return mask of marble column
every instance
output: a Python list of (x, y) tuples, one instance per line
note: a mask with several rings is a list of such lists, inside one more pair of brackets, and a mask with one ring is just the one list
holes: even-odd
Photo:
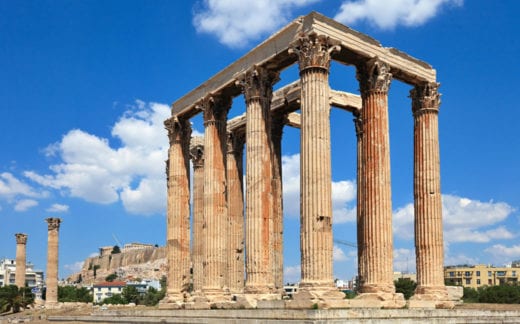
[(189, 182), (190, 180), (189, 169), (189, 147), (191, 132), (191, 128), (189, 120), (178, 118), (174, 116), (164, 122), (168, 134), (170, 145), (168, 156), (167, 179), (167, 260), (168, 266), (167, 287), (166, 296), (162, 302), (163, 304), (183, 302), (187, 296), (190, 282), (190, 202)]
[(190, 153), (193, 166), (193, 192), (192, 196), (193, 204), (193, 229), (192, 252), (193, 286), (193, 292), (197, 294), (202, 292), (203, 282), (203, 261), (204, 263), (203, 250), (205, 237), (204, 224), (204, 138), (199, 136), (200, 137), (191, 137)]
[(15, 281), (15, 285), (19, 288), (25, 287), (26, 279), (26, 252), (27, 234), (19, 233), (15, 234), (16, 240), (16, 264)]
[(414, 203), (415, 225), (415, 243), (417, 274), (416, 298), (422, 299), (429, 298), (436, 300), (447, 300), (447, 292), (444, 282), (442, 208), (440, 184), (440, 167), (438, 129), (438, 114), (440, 102), (440, 95), (438, 91), (439, 83), (422, 83), (411, 90), (410, 95), (412, 99), (412, 108), (414, 119)]
[(284, 287), (283, 276), (283, 197), (282, 174), (282, 148), (281, 144), (284, 124), (286, 120), (286, 113), (273, 113), (271, 123), (272, 156), (273, 160), (272, 164), (273, 168), (272, 175), (271, 188), (273, 200), (273, 217), (273, 246), (272, 250), (273, 254), (273, 267), (275, 289), (278, 291), (283, 292), (283, 285)]
[(270, 125), (270, 106), (272, 95), (272, 86), (278, 79), (278, 74), (258, 66), (255, 66), (248, 70), (241, 81), (243, 88), (246, 105), (246, 233), (246, 275), (245, 292), (253, 294), (269, 294), (275, 291), (273, 271), (273, 256), (272, 252), (273, 230), (272, 194), (271, 190), (273, 155), (271, 144)]
[(227, 238), (226, 232), (227, 226), (226, 179), (226, 134), (227, 114), (231, 105), (231, 98), (216, 95), (204, 98), (201, 103), (204, 114), (204, 124), (205, 128), (204, 143), (204, 216), (206, 235), (204, 250), (204, 273), (203, 294), (211, 301), (219, 301), (229, 299), (226, 281), (227, 260), (225, 251)]
[(46, 221), (48, 224), (48, 249), (47, 253), (46, 294), (46, 299), (45, 306), (51, 306), (57, 304), (58, 300), (58, 245), (59, 231), (61, 220), (60, 218), (47, 218)]
[(362, 100), (361, 120), (363, 132), (361, 142), (362, 162), (360, 184), (361, 206), (359, 250), (360, 250), (360, 264), (361, 293), (395, 293), (395, 288), (393, 282), (393, 251), (390, 161), (388, 114), (388, 92), (392, 77), (389, 66), (376, 58), (357, 66), (357, 77), (359, 81)]
[(301, 252), (301, 271), (300, 294), (307, 290), (315, 298), (319, 298), (326, 291), (335, 290), (333, 279), (332, 199), (331, 192), (331, 160), (330, 137), (330, 106), (329, 102), (330, 92), (328, 80), (330, 63), (330, 56), (333, 51), (339, 50), (339, 46), (333, 46), (328, 37), (311, 34), (302, 37), (291, 47), (291, 51), (298, 55), (301, 89), (301, 167), (300, 186), (301, 194), (300, 242)]
[(356, 207), (357, 217), (357, 230), (358, 262), (358, 278), (357, 285), (362, 286), (364, 282), (364, 277), (365, 271), (364, 266), (366, 263), (365, 256), (367, 255), (362, 253), (363, 249), (363, 242), (362, 238), (363, 232), (362, 230), (364, 225), (363, 202), (362, 190), (363, 186), (362, 180), (363, 160), (362, 147), (363, 125), (361, 117), (361, 110), (357, 110), (353, 112), (357, 144), (357, 173), (356, 171), (357, 179), (356, 178), (357, 186), (357, 203)]
[(244, 218), (243, 173), (243, 152), (245, 139), (245, 135), (243, 131), (236, 131), (228, 133), (227, 142), (227, 159), (226, 163), (227, 169), (227, 182), (228, 224), (228, 250), (227, 260), (228, 266), (228, 285), (231, 293), (242, 293), (244, 288)]

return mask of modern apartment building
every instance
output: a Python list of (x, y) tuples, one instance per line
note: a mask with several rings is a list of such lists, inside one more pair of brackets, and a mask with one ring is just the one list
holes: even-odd
[[(5, 258), (0, 260), (0, 286), (14, 285), (15, 283), (16, 263), (16, 259), (11, 259)], [(33, 263), (26, 263), (26, 285), (29, 287), (42, 287), (44, 283), (44, 275), (42, 270), (35, 270)]]
[(514, 284), (518, 283), (518, 277), (520, 274), (520, 264), (513, 263), (512, 266), (504, 267), (497, 267), (481, 264), (472, 266), (468, 265), (456, 266), (448, 266), (444, 268), (444, 275), (446, 284), (455, 285), (466, 287), (476, 288), (487, 285), (487, 286), (491, 286), (507, 284)]

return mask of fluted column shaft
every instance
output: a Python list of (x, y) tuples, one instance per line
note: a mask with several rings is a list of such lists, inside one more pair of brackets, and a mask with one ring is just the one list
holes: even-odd
[(226, 238), (225, 232), (227, 228), (226, 177), (226, 132), (227, 114), (231, 104), (231, 98), (219, 96), (211, 96), (203, 99), (202, 106), (204, 113), (204, 124), (205, 128), (204, 145), (204, 218), (206, 229), (206, 238), (204, 246), (204, 276), (203, 293), (210, 299), (215, 295), (220, 295), (227, 293), (226, 282)]
[(227, 159), (226, 164), (227, 168), (228, 218), (228, 256), (228, 285), (231, 293), (239, 293), (243, 292), (244, 286), (244, 272), (245, 268), (244, 259), (244, 218), (243, 183), (243, 151), (245, 138), (245, 134), (237, 132), (228, 134), (227, 143)]
[(273, 263), (274, 283), (277, 290), (283, 290), (283, 204), (282, 168), (282, 155), (281, 144), (284, 124), (286, 116), (287, 115), (278, 113), (272, 116), (271, 135), (273, 154), (273, 166), (271, 186), (272, 190), (273, 204)]
[(27, 235), (22, 233), (15, 234), (16, 240), (16, 264), (15, 281), (15, 285), (19, 288), (25, 287), (26, 277), (26, 251)]
[(376, 58), (358, 66), (357, 73), (362, 99), (361, 117), (362, 121), (362, 141), (361, 148), (362, 154), (361, 183), (361, 217), (359, 226), (361, 227), (360, 252), (360, 261), (364, 263), (360, 267), (361, 287), (361, 293), (371, 293), (380, 292), (391, 293), (395, 292), (393, 281), (393, 253), (390, 157), (387, 95), (391, 80), (391, 76), (388, 65)]
[(273, 259), (272, 249), (273, 237), (273, 223), (271, 183), (272, 179), (273, 163), (270, 130), (270, 105), (272, 94), (272, 85), (277, 79), (277, 75), (261, 67), (253, 67), (244, 74), (242, 81), (246, 106), (246, 237), (246, 274), (245, 293), (265, 293), (274, 292)]
[(204, 224), (204, 148), (203, 144), (204, 139), (201, 137), (195, 137), (197, 138), (192, 138), (190, 150), (193, 167), (193, 230), (192, 255), (191, 253), (193, 272), (193, 292), (202, 292), (204, 274), (203, 276), (203, 250), (205, 237)]
[(357, 145), (357, 173), (356, 171), (357, 179), (357, 203), (356, 207), (357, 217), (357, 230), (358, 262), (358, 285), (361, 285), (364, 281), (366, 259), (363, 259), (366, 257), (366, 253), (362, 253), (364, 241), (363, 240), (363, 220), (364, 222), (362, 187), (363, 189), (363, 176), (362, 178), (363, 170), (362, 138), (363, 134), (362, 127), (361, 110), (353, 111)]
[(168, 273), (166, 302), (178, 302), (183, 301), (186, 293), (188, 292), (190, 280), (190, 206), (189, 177), (189, 141), (191, 134), (191, 128), (189, 120), (173, 117), (165, 121), (165, 125), (168, 132), (170, 144), (167, 166), (167, 251)]
[(442, 207), (440, 185), (440, 167), (438, 129), (438, 113), (440, 102), (440, 96), (438, 92), (439, 83), (424, 83), (411, 90), (412, 106), (414, 121), (414, 203), (415, 225), (415, 241), (417, 272), (417, 285), (416, 294), (423, 294), (445, 292), (443, 268), (443, 252)]
[(47, 218), (46, 221), (48, 224), (48, 247), (47, 258), (46, 299), (46, 304), (56, 304), (58, 301), (58, 252), (59, 230), (61, 219), (59, 218)]
[(338, 47), (330, 45), (328, 38), (312, 34), (300, 38), (292, 50), (298, 54), (301, 88), (301, 173), (300, 177), (301, 203), (300, 237), (301, 257), (301, 288), (312, 287), (333, 287), (333, 256), (332, 219), (331, 174), (329, 85), (328, 80), (330, 61), (330, 53)]

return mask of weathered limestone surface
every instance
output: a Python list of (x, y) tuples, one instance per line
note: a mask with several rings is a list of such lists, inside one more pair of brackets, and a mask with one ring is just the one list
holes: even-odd
[(357, 72), (363, 104), (361, 115), (362, 132), (361, 141), (362, 162), (360, 183), (361, 187), (360, 196), (362, 196), (360, 210), (361, 214), (359, 218), (360, 236), (359, 244), (360, 256), (360, 284), (362, 293), (395, 293), (393, 282), (393, 254), (390, 167), (390, 156), (387, 96), (392, 76), (388, 65), (376, 58), (357, 67)]
[(193, 232), (192, 251), (193, 287), (193, 293), (201, 293), (202, 291), (204, 276), (203, 272), (204, 254), (203, 252), (205, 236), (204, 225), (204, 141), (203, 137), (191, 137), (190, 153), (193, 166)]
[(237, 131), (228, 133), (227, 144), (227, 175), (228, 227), (227, 233), (228, 237), (228, 285), (231, 293), (242, 293), (244, 288), (244, 273), (245, 269), (244, 264), (244, 213), (243, 190), (243, 154), (245, 135), (242, 131), (238, 130)]
[(190, 278), (190, 227), (189, 223), (190, 213), (189, 170), (189, 141), (191, 134), (191, 127), (188, 120), (180, 119), (174, 117), (165, 121), (165, 126), (168, 132), (170, 144), (167, 169), (167, 185), (168, 189), (167, 206), (167, 251), (168, 269), (167, 292), (163, 303), (176, 303), (184, 301), (189, 288)]
[(264, 294), (274, 292), (273, 259), (272, 249), (273, 239), (273, 201), (271, 185), (273, 168), (273, 156), (270, 131), (270, 106), (272, 94), (272, 86), (278, 79), (278, 75), (266, 69), (255, 66), (246, 72), (241, 79), (246, 103), (246, 209), (246, 244), (247, 248), (246, 261), (246, 274), (245, 293)]
[(415, 241), (417, 272), (417, 286), (414, 299), (421, 300), (429, 299), (443, 303), (448, 302), (448, 295), (444, 282), (443, 265), (444, 267), (443, 248), (442, 208), (440, 185), (440, 167), (438, 133), (438, 113), (440, 102), (440, 96), (438, 92), (439, 83), (424, 83), (411, 90), (412, 108), (414, 119), (414, 189)]
[(16, 240), (16, 264), (15, 281), (15, 285), (20, 288), (21, 287), (25, 287), (26, 275), (26, 254), (27, 234), (18, 233), (15, 234)]
[(226, 286), (226, 242), (227, 236), (223, 235), (227, 228), (226, 179), (226, 126), (227, 114), (231, 104), (231, 98), (222, 96), (208, 96), (200, 103), (204, 113), (204, 124), (205, 128), (204, 145), (204, 217), (206, 228), (206, 237), (204, 249), (204, 274), (203, 293), (209, 301), (216, 301), (228, 299), (228, 290)]
[(301, 83), (301, 173), (300, 177), (301, 197), (301, 224), (300, 235), (301, 257), (301, 277), (300, 290), (295, 296), (295, 300), (300, 299), (311, 300), (320, 298), (331, 299), (344, 297), (334, 294), (332, 266), (332, 207), (331, 184), (330, 135), (330, 96), (328, 80), (330, 61), (330, 53), (338, 48), (332, 44), (327, 37), (312, 34), (303, 36), (293, 45), (292, 51), (298, 55)]
[(46, 298), (45, 305), (51, 307), (58, 303), (58, 246), (59, 230), (61, 219), (59, 218), (47, 218), (46, 221), (48, 224), (48, 244), (46, 282)]
[[(273, 242), (272, 246), (273, 260), (273, 270), (275, 290), (282, 292), (284, 283), (283, 280), (283, 199), (282, 176), (282, 150), (281, 143), (282, 139), (283, 127), (288, 116), (283, 113), (272, 114), (271, 126), (272, 156), (272, 177), (271, 186), (273, 201), (272, 210), (273, 216)], [(291, 112), (291, 115), (296, 114)]]

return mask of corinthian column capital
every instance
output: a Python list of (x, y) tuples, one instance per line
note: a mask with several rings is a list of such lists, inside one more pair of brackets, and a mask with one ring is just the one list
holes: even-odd
[(289, 53), (298, 55), (300, 73), (309, 68), (319, 68), (328, 71), (330, 66), (331, 54), (332, 52), (341, 50), (339, 45), (327, 36), (311, 33), (303, 35), (297, 40), (290, 45)]
[(265, 68), (260, 66), (253, 66), (239, 77), (236, 82), (239, 87), (241, 87), (245, 97), (246, 103), (252, 100), (262, 100), (262, 99), (270, 101), (272, 92), (272, 88), (273, 84), (279, 80), (279, 73)]
[(57, 230), (59, 230), (60, 225), (61, 221), (61, 219), (59, 218), (47, 218), (46, 221), (48, 224), (48, 231)]
[(22, 233), (19, 233), (15, 234), (17, 244), (21, 244), (26, 245), (27, 241), (27, 234)]
[(432, 111), (438, 112), (439, 108), (441, 102), (440, 97), (438, 90), (440, 83), (434, 82), (426, 82), (415, 86), (411, 91), (410, 89), (410, 97), (412, 100), (412, 110), (414, 114), (427, 110)]
[(193, 163), (194, 170), (195, 169), (203, 167), (204, 163), (204, 139), (201, 135), (196, 137), (191, 138), (190, 152), (190, 156)]
[(191, 135), (191, 125), (189, 120), (181, 118), (177, 116), (174, 116), (164, 121), (165, 128), (168, 132), (168, 136), (170, 145), (176, 144), (184, 142), (189, 143), (189, 139)]
[(361, 94), (374, 91), (383, 92), (388, 92), (392, 78), (392, 74), (390, 72), (390, 68), (388, 64), (376, 57), (372, 59), (357, 66), (357, 70), (356, 77), (359, 81)]
[(199, 107), (202, 111), (203, 109), (204, 125), (215, 124), (220, 124), (226, 121), (228, 112), (231, 107), (232, 102), (232, 98), (230, 96), (220, 95), (208, 95), (199, 102)]

